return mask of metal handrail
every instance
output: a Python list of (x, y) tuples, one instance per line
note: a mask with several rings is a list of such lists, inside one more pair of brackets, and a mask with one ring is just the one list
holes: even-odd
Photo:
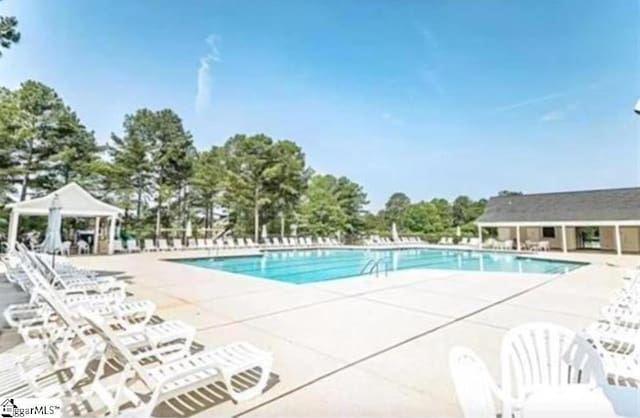
[(386, 277), (388, 274), (388, 264), (385, 258), (381, 257), (382, 258), (373, 258), (368, 261), (363, 268), (360, 273), (360, 275), (369, 274), (373, 274), (375, 269), (376, 277), (378, 277), (380, 272), (380, 263), (383, 262), (384, 270)]

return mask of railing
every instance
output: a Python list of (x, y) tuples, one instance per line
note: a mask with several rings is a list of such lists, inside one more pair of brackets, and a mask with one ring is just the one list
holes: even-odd
[(376, 277), (378, 277), (380, 272), (381, 263), (384, 269), (385, 276), (389, 275), (388, 274), (388, 264), (385, 258), (373, 258), (368, 260), (363, 268), (360, 273), (360, 275), (371, 274), (375, 273)]

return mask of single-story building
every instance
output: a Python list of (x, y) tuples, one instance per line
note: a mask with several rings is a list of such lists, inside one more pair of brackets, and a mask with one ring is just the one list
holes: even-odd
[(482, 238), (482, 228), (497, 228), (498, 238), (502, 240), (514, 239), (518, 250), (526, 240), (535, 241), (548, 241), (552, 249), (560, 249), (565, 252), (574, 250), (593, 249), (614, 251), (618, 254), (627, 253), (640, 253), (640, 188), (611, 189), (500, 196), (490, 198), (484, 212), (476, 221), (479, 231), (480, 238)]

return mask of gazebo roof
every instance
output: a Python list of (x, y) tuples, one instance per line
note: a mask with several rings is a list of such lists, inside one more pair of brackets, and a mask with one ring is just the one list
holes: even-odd
[(62, 216), (81, 217), (116, 216), (125, 212), (122, 209), (98, 200), (76, 183), (72, 182), (53, 192), (43, 197), (11, 204), (6, 206), (19, 215), (47, 215), (55, 194), (57, 195), (60, 203)]

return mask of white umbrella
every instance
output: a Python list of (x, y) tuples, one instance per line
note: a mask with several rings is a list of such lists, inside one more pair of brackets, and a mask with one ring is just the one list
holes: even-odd
[(268, 237), (267, 229), (266, 225), (263, 225), (262, 228), (261, 234), (261, 238), (262, 238), (264, 242)]
[(391, 234), (392, 236), (392, 240), (397, 242), (399, 239), (396, 223), (394, 222), (392, 225)]
[(43, 252), (53, 254), (52, 262), (52, 266), (54, 266), (56, 252), (60, 251), (61, 253), (63, 247), (61, 237), (61, 224), (62, 220), (61, 211), (61, 206), (57, 194), (55, 194), (51, 204), (49, 210), (46, 234), (45, 238), (41, 246)]

